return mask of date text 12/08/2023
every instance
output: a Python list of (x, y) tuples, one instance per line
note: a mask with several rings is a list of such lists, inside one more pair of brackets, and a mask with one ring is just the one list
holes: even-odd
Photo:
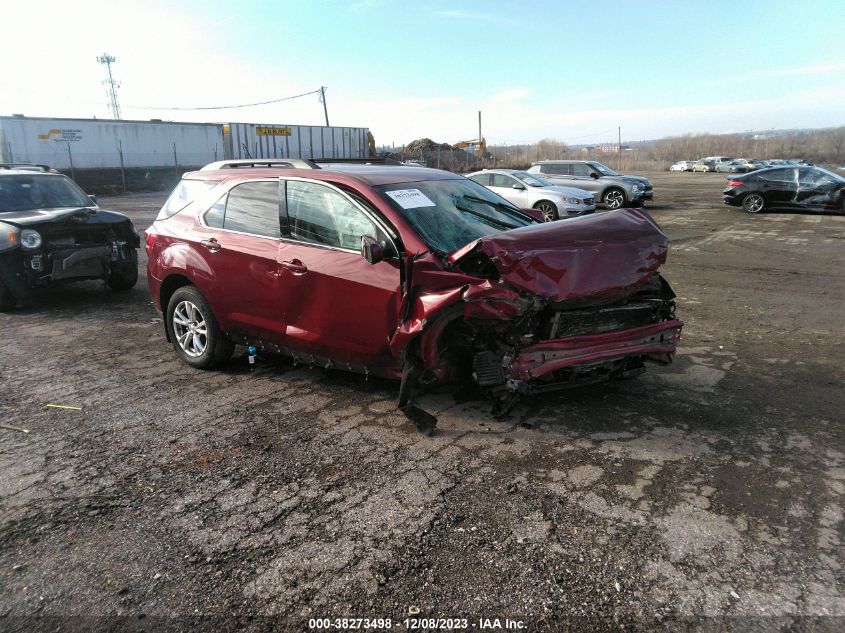
[(473, 621), (466, 618), (420, 618), (414, 617), (401, 620), (394, 620), (390, 618), (311, 618), (308, 622), (308, 628), (312, 630), (390, 630), (394, 628), (403, 628), (407, 630), (464, 630), (468, 629), (485, 630), (523, 630), (526, 625), (522, 620), (503, 618), (479, 618)]

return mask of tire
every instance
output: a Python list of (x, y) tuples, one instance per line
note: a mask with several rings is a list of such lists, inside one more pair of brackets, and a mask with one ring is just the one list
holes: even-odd
[(0, 312), (8, 312), (13, 310), (16, 305), (16, 301), (10, 290), (0, 281)]
[(623, 207), (627, 204), (627, 200), (624, 190), (615, 187), (609, 189), (603, 194), (602, 201), (606, 208), (612, 210), (618, 209)]
[(109, 276), (106, 281), (107, 284), (112, 290), (120, 292), (129, 290), (135, 286), (138, 280), (138, 259), (137, 252), (133, 248), (132, 256), (129, 263), (118, 267), (113, 268)]
[(544, 200), (535, 203), (533, 208), (539, 211), (543, 214), (544, 222), (548, 222), (558, 220), (559, 216), (556, 205), (550, 201)]
[(234, 344), (226, 338), (220, 330), (210, 306), (200, 292), (194, 286), (182, 286), (173, 294), (168, 304), (165, 315), (167, 331), (176, 353), (186, 364), (199, 369), (211, 369), (228, 361), (234, 350)]
[(756, 193), (748, 193), (743, 197), (741, 202), (743, 210), (749, 213), (759, 213), (765, 210), (766, 206), (766, 201), (762, 194)]

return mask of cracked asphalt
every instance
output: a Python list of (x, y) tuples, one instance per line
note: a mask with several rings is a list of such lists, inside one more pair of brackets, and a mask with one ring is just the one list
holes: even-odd
[[(394, 631), (414, 628), (409, 618), (467, 618), (467, 628), (480, 631), (484, 618), (519, 621), (528, 631), (677, 630), (841, 631), (845, 628), (844, 507), (845, 471), (843, 308), (845, 304), (845, 217), (786, 214), (749, 215), (721, 204), (722, 175), (653, 173), (656, 201), (648, 208), (672, 240), (665, 275), (678, 294), (678, 315), (687, 323), (676, 362), (631, 380), (538, 398), (499, 420), (473, 389), (430, 393), (419, 404), (440, 418), (435, 436), (421, 437), (395, 408), (397, 384), (263, 358), (252, 372), (241, 351), (223, 371), (199, 372), (181, 364), (168, 344), (143, 280), (129, 293), (115, 295), (94, 281), (51, 290), (29, 307), (1, 315), (0, 421), (0, 630), (308, 630), (311, 618), (391, 618)], [(101, 197), (101, 206), (127, 212), (141, 230), (151, 222), (165, 194)]]

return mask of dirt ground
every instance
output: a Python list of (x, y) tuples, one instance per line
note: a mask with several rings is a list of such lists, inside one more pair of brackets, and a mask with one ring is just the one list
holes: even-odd
[[(673, 241), (664, 273), (679, 296), (678, 315), (687, 324), (675, 364), (628, 381), (545, 397), (519, 407), (503, 421), (492, 418), (489, 404), (473, 392), (428, 394), (419, 404), (440, 418), (434, 437), (420, 436), (394, 408), (397, 384), (279, 361), (260, 361), (254, 373), (241, 353), (221, 372), (199, 372), (180, 363), (164, 337), (160, 314), (152, 308), (144, 279), (129, 294), (114, 294), (93, 281), (46, 292), (32, 307), (1, 315), (0, 420), (32, 431), (0, 430), (0, 630), (309, 630), (315, 618), (389, 618), (392, 630), (498, 626), (530, 631), (673, 630), (845, 631), (845, 421), (843, 309), (845, 301), (845, 217), (792, 214), (749, 215), (721, 204), (724, 175), (654, 173), (655, 201), (648, 208)], [(141, 230), (150, 223), (165, 196), (142, 194), (100, 199), (102, 206), (127, 212)], [(342, 628), (369, 623), (330, 621)]]

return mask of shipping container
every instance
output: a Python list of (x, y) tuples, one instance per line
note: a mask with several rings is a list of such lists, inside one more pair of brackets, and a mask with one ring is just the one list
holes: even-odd
[(304, 126), (283, 124), (203, 123), (26, 117), (20, 116), (0, 116), (0, 163), (31, 163), (48, 165), (72, 177), (89, 192), (167, 189), (175, 185), (183, 173), (224, 158), (363, 158), (369, 156), (368, 128)]
[(308, 159), (333, 158), (369, 158), (368, 139), (368, 128), (348, 127), (310, 126), (285, 124), (268, 124), (228, 123), (223, 126), (223, 135), (226, 159), (285, 158), (304, 158)]
[(143, 121), (13, 117), (2, 116), (0, 120), (0, 162), (25, 162), (49, 165), (59, 170), (162, 167), (197, 167), (223, 158), (222, 126), (216, 124)]

